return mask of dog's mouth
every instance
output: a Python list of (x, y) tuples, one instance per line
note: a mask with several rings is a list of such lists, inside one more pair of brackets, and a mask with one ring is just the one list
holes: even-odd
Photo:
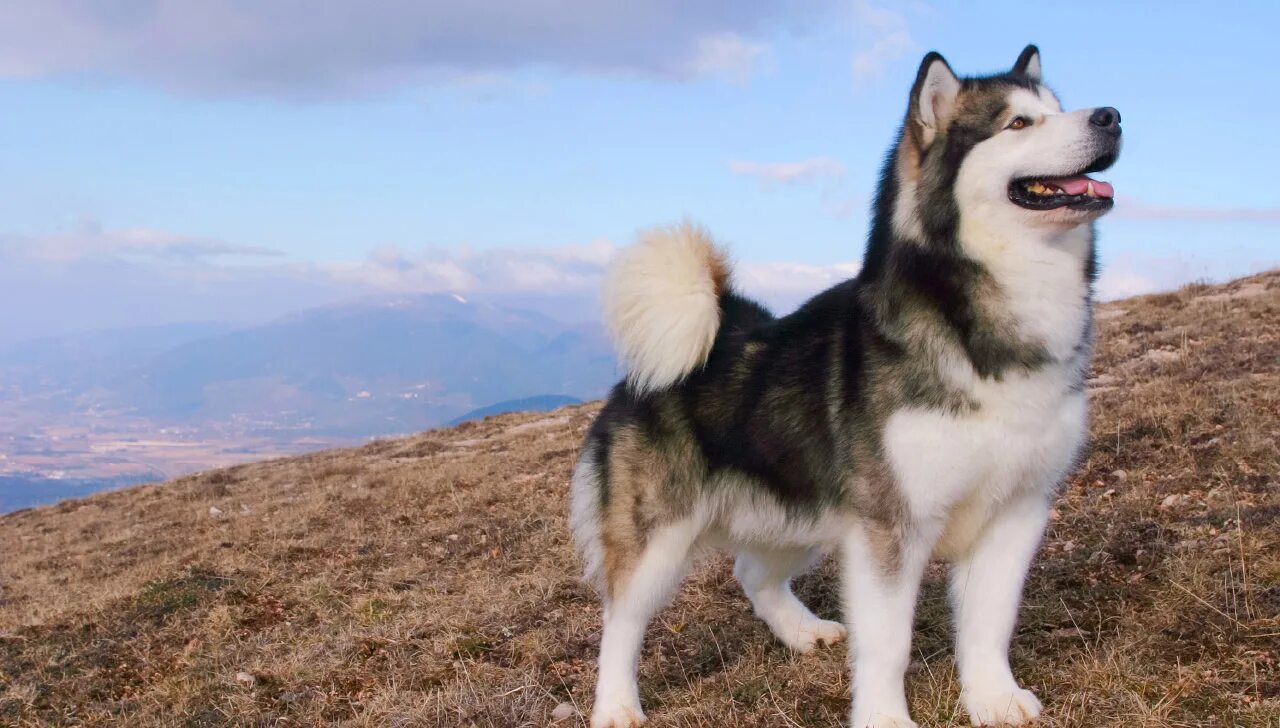
[(1086, 173), (1106, 170), (1115, 160), (1115, 154), (1101, 156), (1078, 173), (1065, 176), (1023, 177), (1009, 183), (1008, 194), (1010, 201), (1026, 209), (1041, 211), (1063, 208), (1087, 212), (1108, 210), (1114, 205), (1114, 190), (1111, 184), (1091, 178)]

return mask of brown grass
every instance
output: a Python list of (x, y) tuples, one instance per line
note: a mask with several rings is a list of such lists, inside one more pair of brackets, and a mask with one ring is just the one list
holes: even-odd
[[(515, 414), (395, 441), (218, 471), (0, 517), (0, 725), (223, 725), (544, 726), (557, 703), (589, 704), (600, 623), (596, 600), (581, 583), (565, 523), (567, 482), (577, 446), (597, 406), (588, 405), (547, 415)], [(1280, 272), (1215, 287), (1199, 286), (1104, 306), (1092, 398), (1092, 434), (1085, 461), (1063, 495), (1030, 582), (1014, 653), (1015, 668), (1046, 702), (1045, 726), (1278, 726), (1280, 712)], [(788, 653), (751, 614), (722, 556), (703, 564), (649, 632), (641, 674), (641, 693), (655, 726), (836, 726), (846, 717), (848, 694), (844, 647), (803, 656)], [(921, 602), (909, 689), (914, 713), (924, 726), (956, 725), (960, 718), (940, 571), (932, 570)], [(830, 563), (798, 584), (802, 597), (825, 616), (839, 613)]]

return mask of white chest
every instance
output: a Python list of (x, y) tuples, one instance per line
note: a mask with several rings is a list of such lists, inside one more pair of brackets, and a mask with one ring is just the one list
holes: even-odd
[(1019, 492), (1051, 490), (1065, 475), (1083, 442), (1085, 427), (1085, 404), (1084, 395), (1070, 390), (1067, 371), (1051, 370), (997, 382), (985, 381), (975, 384), (971, 393), (981, 406), (973, 414), (957, 415), (922, 409), (903, 409), (889, 417), (884, 434), (886, 453), (898, 483), (915, 519), (942, 521), (947, 531), (942, 549), (960, 548), (985, 523), (993, 508)]

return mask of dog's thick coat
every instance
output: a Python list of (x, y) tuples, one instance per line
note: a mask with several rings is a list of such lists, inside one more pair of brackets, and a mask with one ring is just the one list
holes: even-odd
[[(1083, 380), (1091, 351), (1091, 290), (1094, 271), (1092, 220), (1110, 207), (1110, 187), (1080, 175), (1109, 167), (1119, 152), (1119, 116), (1112, 108), (1065, 113), (1040, 80), (1039, 51), (1028, 46), (1009, 73), (960, 80), (936, 52), (925, 57), (912, 90), (907, 118), (883, 171), (864, 265), (858, 276), (823, 293), (781, 319), (733, 291), (725, 258), (703, 232), (688, 225), (652, 232), (618, 259), (605, 286), (605, 317), (630, 373), (616, 388), (588, 434), (572, 483), (572, 526), (590, 578), (604, 596), (604, 623), (592, 727), (619, 728), (643, 722), (635, 675), (645, 625), (678, 585), (697, 547), (717, 544), (737, 551), (736, 574), (756, 611), (782, 642), (799, 651), (854, 636), (852, 728), (911, 725), (903, 688), (917, 587), (931, 555), (950, 560), (963, 702), (974, 724), (1023, 723), (1039, 715), (1040, 702), (1014, 680), (1007, 657), (1023, 581), (1046, 522), (1051, 497), (1078, 454), (1086, 427)], [(790, 581), (831, 548), (843, 558), (845, 625), (817, 618), (791, 593)]]

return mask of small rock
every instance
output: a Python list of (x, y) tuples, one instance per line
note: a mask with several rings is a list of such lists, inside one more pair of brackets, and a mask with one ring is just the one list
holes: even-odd
[(1120, 382), (1119, 378), (1110, 374), (1101, 374), (1086, 380), (1086, 385), (1090, 387), (1108, 387), (1116, 385)]
[(1140, 358), (1160, 364), (1174, 362), (1182, 358), (1180, 352), (1161, 349), (1151, 349), (1144, 353)]
[(554, 722), (559, 722), (573, 717), (577, 715), (578, 711), (574, 705), (569, 702), (562, 702), (555, 707), (551, 713), (551, 717)]
[(210, 516), (213, 518), (219, 518), (223, 516), (223, 511), (215, 506), (210, 506), (208, 511)]
[(1071, 627), (1069, 628), (1060, 628), (1052, 630), (1048, 633), (1049, 639), (1059, 640), (1080, 639), (1084, 638), (1085, 634), (1082, 630), (1077, 627)]
[(1118, 469), (1113, 471), (1112, 475), (1117, 481), (1122, 482), (1126, 481), (1128, 476), (1127, 471), (1122, 469)]
[(245, 671), (238, 671), (235, 676), (235, 682), (249, 686), (255, 685), (257, 678), (252, 674)]
[(1165, 497), (1160, 504), (1160, 508), (1169, 508), (1177, 505), (1182, 502), (1184, 495), (1175, 493)]
[(1239, 287), (1235, 290), (1221, 293), (1199, 296), (1191, 300), (1195, 303), (1229, 301), (1234, 300), (1251, 298), (1265, 295), (1269, 292), (1267, 286), (1263, 283), (1250, 283)]

